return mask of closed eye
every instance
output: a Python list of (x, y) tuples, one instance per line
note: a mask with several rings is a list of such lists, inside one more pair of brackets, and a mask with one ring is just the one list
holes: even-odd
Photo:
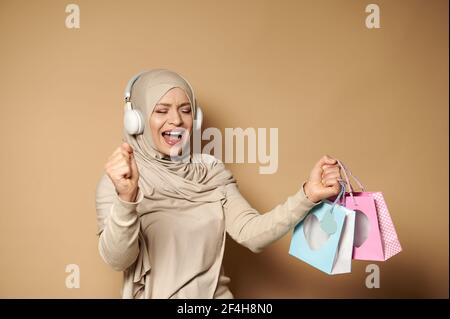
[[(155, 113), (164, 114), (168, 113), (168, 109), (161, 108), (159, 109), (155, 109), (154, 111)], [(191, 109), (190, 107), (188, 108), (181, 109), (181, 112), (187, 114), (191, 113)]]

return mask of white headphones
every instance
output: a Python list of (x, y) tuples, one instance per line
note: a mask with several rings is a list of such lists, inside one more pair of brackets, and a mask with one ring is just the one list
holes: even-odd
[[(134, 84), (141, 75), (148, 71), (145, 71), (138, 74), (131, 79), (128, 83), (126, 87), (124, 95), (125, 101), (124, 126), (126, 130), (129, 135), (133, 135), (142, 134), (144, 130), (144, 125), (145, 121), (142, 114), (139, 110), (134, 108), (130, 100), (131, 96), (131, 91)], [(202, 123), (203, 118), (203, 114), (201, 108), (197, 103), (196, 111), (194, 115), (194, 129), (200, 131)], [(189, 83), (183, 78), (189, 86), (192, 93), (193, 90)]]

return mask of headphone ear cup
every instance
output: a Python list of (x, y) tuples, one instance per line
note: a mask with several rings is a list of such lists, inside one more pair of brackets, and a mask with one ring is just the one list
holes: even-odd
[(128, 109), (125, 111), (124, 120), (124, 126), (128, 134), (131, 135), (142, 134), (144, 129), (143, 117), (142, 116), (139, 110), (132, 109)]
[(201, 108), (198, 104), (196, 110), (196, 115), (194, 121), (194, 125), (196, 130), (199, 131), (201, 130), (201, 128), (203, 120), (203, 113)]

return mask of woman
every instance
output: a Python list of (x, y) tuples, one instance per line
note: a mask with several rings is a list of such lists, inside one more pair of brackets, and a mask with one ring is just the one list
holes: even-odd
[(189, 137), (198, 111), (194, 92), (188, 81), (173, 71), (157, 69), (141, 74), (132, 86), (131, 97), (134, 109), (139, 111), (144, 122), (140, 133), (132, 134), (124, 129), (124, 143), (113, 152), (105, 166), (105, 172), (97, 185), (96, 202), (100, 255), (113, 269), (124, 272), (122, 298), (234, 298), (227, 285), (230, 280), (224, 273), (222, 262), (227, 232), (236, 242), (258, 253), (265, 247), (283, 236), (305, 217), (309, 210), (323, 199), (338, 194), (340, 173), (336, 160), (325, 155), (316, 163), (308, 179), (296, 193), (267, 213), (261, 214), (251, 207), (238, 190), (237, 184), (230, 171), (226, 169), (222, 162), (209, 155), (188, 153), (177, 161), (172, 155), (179, 155), (190, 142)]

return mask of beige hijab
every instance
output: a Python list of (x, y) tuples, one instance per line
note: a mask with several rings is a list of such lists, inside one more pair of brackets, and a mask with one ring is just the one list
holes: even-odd
[(130, 144), (133, 148), (140, 175), (139, 184), (146, 195), (151, 196), (155, 188), (168, 197), (197, 202), (207, 202), (220, 200), (214, 194), (214, 190), (219, 186), (234, 182), (232, 175), (220, 165), (218, 160), (211, 162), (209, 157), (205, 157), (200, 154), (187, 154), (188, 160), (173, 161), (164, 154), (158, 151), (152, 138), (151, 129), (149, 125), (149, 119), (157, 102), (172, 88), (179, 87), (185, 91), (191, 103), (191, 113), (194, 117), (197, 108), (197, 102), (191, 85), (180, 75), (172, 71), (164, 69), (155, 69), (142, 74), (135, 83), (131, 92), (131, 99), (134, 109), (139, 109), (145, 120), (144, 134), (134, 135), (129, 135), (124, 128), (123, 133), (123, 140)]
[[(159, 208), (173, 210), (179, 213), (185, 210), (200, 209), (204, 205), (224, 199), (223, 186), (236, 181), (231, 173), (223, 167), (223, 163), (215, 159), (211, 161), (211, 156), (206, 157), (201, 154), (188, 154), (188, 161), (183, 160), (177, 161), (171, 160), (157, 150), (153, 141), (149, 123), (149, 119), (157, 102), (172, 88), (179, 87), (185, 91), (191, 103), (192, 110), (191, 114), (195, 114), (197, 105), (193, 89), (186, 79), (174, 72), (163, 69), (155, 69), (144, 73), (136, 80), (131, 92), (131, 99), (134, 109), (139, 109), (145, 120), (145, 126), (143, 134), (132, 136), (123, 129), (123, 139), (132, 146), (140, 175), (139, 186), (144, 195), (144, 199), (139, 205), (139, 213), (151, 212), (156, 200)], [(140, 240), (140, 254), (134, 267), (133, 276), (134, 287), (130, 287), (134, 294), (139, 290), (143, 289), (146, 281), (142, 278), (150, 269), (145, 243), (141, 233)]]

